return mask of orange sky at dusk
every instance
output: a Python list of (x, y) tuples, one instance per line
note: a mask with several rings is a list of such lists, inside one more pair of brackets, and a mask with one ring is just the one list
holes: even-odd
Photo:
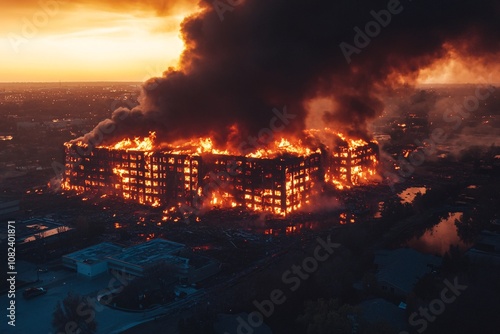
[[(110, 0), (106, 1), (90, 0), (62, 1), (48, 0), (21, 0), (2, 4), (0, 34), (0, 82), (100, 81), (143, 81), (153, 76), (158, 76), (170, 66), (175, 66), (183, 48), (183, 43), (180, 37), (179, 27), (184, 17), (198, 10), (195, 0), (170, 1), (166, 0), (124, 1)], [(491, 82), (498, 82), (497, 78), (487, 79), (492, 69), (480, 68), (472, 70), (468, 63), (451, 58), (429, 69), (422, 70), (417, 83), (457, 83), (480, 82), (482, 77)]]
[(29, 0), (21, 0), (2, 5), (0, 35), (0, 81), (5, 82), (66, 81), (143, 81), (150, 77), (160, 75), (168, 66), (175, 66), (183, 47), (179, 32), (179, 26), (184, 17), (197, 9), (195, 1), (177, 2), (173, 6), (171, 1), (131, 1), (121, 2), (115, 1), (79, 0), (75, 1)]

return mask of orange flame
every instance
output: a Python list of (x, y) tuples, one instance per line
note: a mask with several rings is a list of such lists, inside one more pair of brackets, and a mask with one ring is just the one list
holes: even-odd
[[(188, 156), (175, 163), (176, 173), (180, 173), (183, 185), (181, 189), (187, 193), (194, 192), (201, 196), (208, 196), (205, 205), (210, 208), (215, 207), (227, 208), (244, 206), (248, 209), (261, 212), (265, 211), (282, 216), (301, 209), (310, 203), (310, 199), (315, 183), (320, 168), (312, 163), (306, 165), (307, 158), (315, 154), (322, 159), (327, 155), (331, 161), (325, 165), (323, 180), (340, 190), (371, 181), (377, 174), (377, 160), (374, 146), (362, 139), (355, 139), (329, 129), (305, 131), (310, 137), (320, 138), (319, 134), (331, 138), (338, 138), (343, 142), (324, 149), (310, 147), (298, 138), (281, 138), (244, 156), (248, 158), (269, 159), (288, 154), (306, 159), (291, 169), (283, 169), (283, 188), (268, 185), (260, 190), (251, 190), (247, 187), (245, 192), (238, 195), (219, 189), (208, 194), (202, 194), (202, 188), (198, 183), (198, 164), (191, 158), (208, 154), (243, 156), (239, 153), (228, 148), (222, 149), (216, 147), (211, 137), (193, 139), (168, 145), (156, 145), (156, 132), (150, 132), (148, 137), (127, 138), (108, 146), (99, 146), (100, 149), (123, 151), (136, 151), (129, 153), (125, 165), (109, 166), (117, 179), (117, 184), (111, 185), (113, 193), (118, 194), (125, 199), (133, 200), (141, 204), (158, 207), (165, 203), (160, 200), (162, 192), (157, 176), (162, 172), (153, 152), (162, 152), (167, 154)], [(85, 180), (85, 186), (70, 184), (70, 171), (67, 170), (62, 185), (62, 189), (83, 193), (93, 186), (101, 186), (101, 181)], [(165, 211), (164, 222), (173, 213), (172, 208)], [(81, 165), (77, 168), (83, 172), (85, 166)], [(71, 144), (65, 146), (70, 149)], [(141, 169), (135, 168), (141, 165)], [(273, 177), (270, 173), (269, 178)]]
[[(108, 145), (107, 148), (112, 148), (110, 149), (121, 150), (144, 151), (151, 151), (155, 148), (154, 142), (156, 138), (156, 132), (150, 132), (148, 137), (145, 137), (141, 140), (138, 136), (132, 140), (128, 138), (124, 139), (110, 147)], [(105, 146), (99, 146), (102, 147), (107, 147)]]

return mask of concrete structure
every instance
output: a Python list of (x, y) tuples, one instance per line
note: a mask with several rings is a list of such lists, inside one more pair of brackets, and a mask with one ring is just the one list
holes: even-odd
[(215, 261), (209, 258), (200, 256), (193, 254), (182, 244), (162, 239), (153, 239), (153, 240), (131, 247), (125, 248), (106, 242), (95, 245), (64, 256), (63, 257), (63, 263), (66, 267), (74, 270), (81, 275), (92, 278), (106, 272), (115, 272), (130, 279), (144, 275), (145, 271), (158, 265), (165, 264), (174, 271), (181, 284), (189, 284), (197, 282), (216, 274), (219, 270), (219, 264)]
[(297, 210), (308, 203), (315, 184), (325, 180), (348, 184), (357, 184), (360, 172), (369, 175), (374, 174), (378, 153), (378, 146), (374, 143), (352, 147), (345, 143), (331, 152), (310, 150), (307, 155), (285, 153), (269, 158), (255, 158), (244, 156), (204, 153), (183, 153), (157, 150), (147, 151), (120, 149), (112, 149), (100, 147), (92, 149), (84, 144), (66, 143), (65, 175), (62, 185), (64, 189), (85, 193), (106, 193), (146, 205), (176, 207), (186, 206), (193, 208), (209, 205), (225, 207), (242, 207), (250, 210), (263, 211), (279, 215), (285, 215)]
[(327, 159), (326, 170), (326, 174), (344, 184), (358, 184), (359, 171), (372, 170), (376, 168), (378, 153), (378, 145), (371, 142), (366, 145), (359, 146), (352, 148), (347, 145), (338, 145)]
[(192, 254), (184, 245), (163, 239), (154, 239), (145, 243), (128, 248), (119, 253), (107, 257), (108, 265), (109, 270), (118, 272), (128, 274), (130, 279), (144, 275), (145, 271), (157, 265), (164, 264), (173, 269), (181, 284), (189, 284), (197, 282), (216, 274), (219, 270), (219, 264), (214, 260), (204, 257)]
[(312, 188), (315, 182), (321, 179), (320, 168), (321, 155), (317, 152), (307, 156), (281, 156), (270, 159), (252, 158), (240, 156), (213, 154), (195, 155), (179, 154), (157, 151), (151, 152), (119, 150), (110, 150), (106, 148), (94, 148), (89, 156), (79, 157), (78, 152), (84, 152), (85, 148), (74, 145), (66, 148), (66, 167), (63, 187), (81, 192), (94, 193), (103, 192), (148, 205), (156, 206), (160, 205), (175, 206), (188, 205), (192, 207), (199, 207), (206, 203), (200, 202), (200, 198), (211, 199), (213, 205), (232, 207), (245, 207), (251, 210), (264, 211), (282, 215), (296, 210), (307, 203)]
[(482, 231), (479, 236), (477, 241), (475, 245), (466, 252), (466, 256), (468, 257), (470, 261), (477, 264), (499, 266), (500, 264), (500, 234), (498, 233), (487, 231)]
[(108, 271), (108, 263), (106, 257), (115, 254), (119, 253), (124, 249), (121, 247), (110, 243), (104, 242), (61, 257), (65, 266), (76, 271), (82, 275), (91, 278)]
[(75, 232), (73, 228), (58, 223), (52, 219), (44, 218), (33, 218), (27, 220), (16, 222), (16, 243), (19, 248), (24, 249), (35, 246), (40, 243), (51, 243), (66, 237)]
[(441, 265), (442, 261), (440, 257), (420, 253), (410, 248), (402, 248), (394, 250), (384, 250), (375, 252), (375, 264), (379, 267), (376, 276), (378, 286), (382, 291), (404, 298), (413, 290), (415, 283), (423, 276), (427, 273), (431, 272), (433, 268)]
[[(211, 155), (204, 158), (205, 163), (201, 171), (203, 175), (209, 175), (208, 179), (204, 178), (205, 184), (212, 182), (218, 185), (220, 189), (216, 195), (220, 201), (225, 202), (225, 207), (245, 207), (250, 210), (270, 212), (279, 215), (285, 215), (297, 210), (302, 206), (308, 203), (314, 184), (321, 179), (321, 156), (318, 152), (305, 156), (297, 156), (285, 155), (270, 159), (240, 157), (227, 155)], [(227, 170), (235, 170), (232, 176)]]
[(188, 270), (187, 275), (179, 276), (180, 284), (192, 284), (203, 280), (216, 274), (220, 271), (220, 264), (216, 261), (210, 258), (192, 254), (187, 254), (186, 257), (188, 261)]
[(185, 245), (163, 239), (154, 239), (147, 242), (127, 248), (123, 252), (109, 256), (107, 258), (109, 269), (119, 271), (125, 272), (132, 276), (142, 276), (145, 270), (162, 262), (175, 266), (179, 272), (183, 273), (187, 272), (188, 264), (188, 260), (180, 256), (181, 252), (185, 250)]

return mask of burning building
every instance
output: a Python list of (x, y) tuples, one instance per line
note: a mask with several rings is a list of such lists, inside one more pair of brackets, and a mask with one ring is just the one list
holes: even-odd
[(371, 177), (375, 176), (378, 156), (378, 145), (374, 142), (365, 142), (361, 140), (359, 141), (351, 141), (350, 145), (346, 142), (334, 148), (327, 158), (325, 177), (326, 181), (333, 183), (339, 188), (342, 189), (347, 186), (358, 184), (369, 179)]
[[(378, 145), (369, 141), (369, 122), (384, 113), (386, 96), (394, 96), (399, 88), (410, 88), (431, 73), (451, 61), (464, 65), (473, 64), (488, 70), (483, 73), (495, 72), (500, 46), (491, 31), (499, 31), (498, 8), (496, 1), (486, 1), (479, 6), (471, 0), (449, 3), (426, 0), (412, 3), (412, 8), (391, 21), (391, 29), (384, 30), (384, 36), (370, 45), (370, 52), (363, 52), (349, 42), (361, 38), (351, 30), (360, 24), (360, 12), (378, 16), (365, 25), (379, 27), (380, 17), (399, 14), (404, 7), (385, 1), (359, 1), (351, 2), (319, 1), (313, 6), (300, 0), (243, 1), (236, 10), (225, 13), (227, 21), (223, 24), (220, 9), (209, 1), (199, 1), (197, 10), (183, 20), (179, 31), (185, 46), (176, 65), (167, 69), (161, 76), (149, 79), (142, 85), (137, 106), (127, 96), (122, 103), (129, 107), (118, 107), (90, 132), (66, 145), (66, 167), (62, 188), (85, 192), (103, 192), (148, 205), (196, 208), (205, 206), (242, 207), (284, 215), (304, 207), (322, 184), (332, 184), (341, 189), (361, 183), (376, 174)], [(332, 133), (327, 133), (313, 145), (293, 141), (312, 128), (340, 129), (347, 136), (331, 141)], [(243, 152), (235, 147), (251, 138), (272, 137), (278, 132), (284, 139), (273, 144), (255, 145), (256, 152)], [(154, 145), (148, 135), (155, 131), (159, 144)], [(287, 104), (291, 108), (280, 111), (273, 107)], [(421, 17), (427, 18), (423, 26)]]
[(273, 150), (261, 149), (245, 155), (214, 149), (210, 139), (201, 139), (197, 142), (185, 143), (181, 146), (165, 148), (156, 147), (154, 143), (155, 136), (153, 132), (149, 137), (142, 139), (124, 140), (112, 146), (100, 146), (90, 150), (87, 144), (80, 142), (66, 143), (66, 166), (62, 188), (82, 193), (107, 194), (155, 207), (196, 209), (206, 207), (239, 207), (254, 211), (271, 213), (277, 215), (286, 215), (307, 206), (313, 193), (320, 190), (319, 185), (326, 181), (342, 188), (361, 183), (376, 173), (377, 145), (372, 142), (342, 140), (343, 145), (330, 149), (313, 149), (291, 143), (284, 139), (276, 143)]
[(315, 183), (320, 179), (321, 157), (319, 153), (315, 152), (310, 154), (301, 156), (283, 155), (272, 158), (256, 158), (240, 156), (222, 155), (209, 156), (206, 160), (208, 172), (204, 189), (220, 183), (221, 189), (209, 194), (211, 204), (215, 205), (221, 202), (222, 206), (229, 206), (234, 207), (239, 206), (258, 211), (265, 211), (280, 215), (300, 209), (303, 205), (308, 204), (310, 195)]

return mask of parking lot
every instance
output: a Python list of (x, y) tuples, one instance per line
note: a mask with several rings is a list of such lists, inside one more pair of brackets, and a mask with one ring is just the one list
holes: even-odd
[[(12, 327), (7, 324), (8, 318), (3, 315), (3, 320), (0, 324), (0, 333), (24, 334), (28, 333), (55, 334), (51, 324), (53, 312), (58, 302), (64, 299), (69, 291), (92, 297), (96, 297), (98, 291), (107, 287), (111, 277), (108, 275), (104, 275), (92, 280), (79, 276), (75, 273), (61, 268), (60, 270), (50, 270), (39, 273), (41, 282), (34, 282), (16, 291), (16, 326)], [(141, 313), (129, 313), (123, 312), (99, 305), (96, 312), (96, 320), (98, 323), (98, 333), (107, 334), (112, 332), (121, 328), (126, 324), (135, 322), (139, 322), (147, 316), (147, 314)], [(47, 293), (28, 300), (26, 300), (21, 296), (24, 289), (32, 286), (39, 286), (47, 288)], [(22, 271), (18, 272), (18, 277), (25, 279), (36, 279), (36, 266), (25, 262), (19, 267)], [(0, 304), (5, 313), (9, 302), (6, 294), (0, 295)]]

